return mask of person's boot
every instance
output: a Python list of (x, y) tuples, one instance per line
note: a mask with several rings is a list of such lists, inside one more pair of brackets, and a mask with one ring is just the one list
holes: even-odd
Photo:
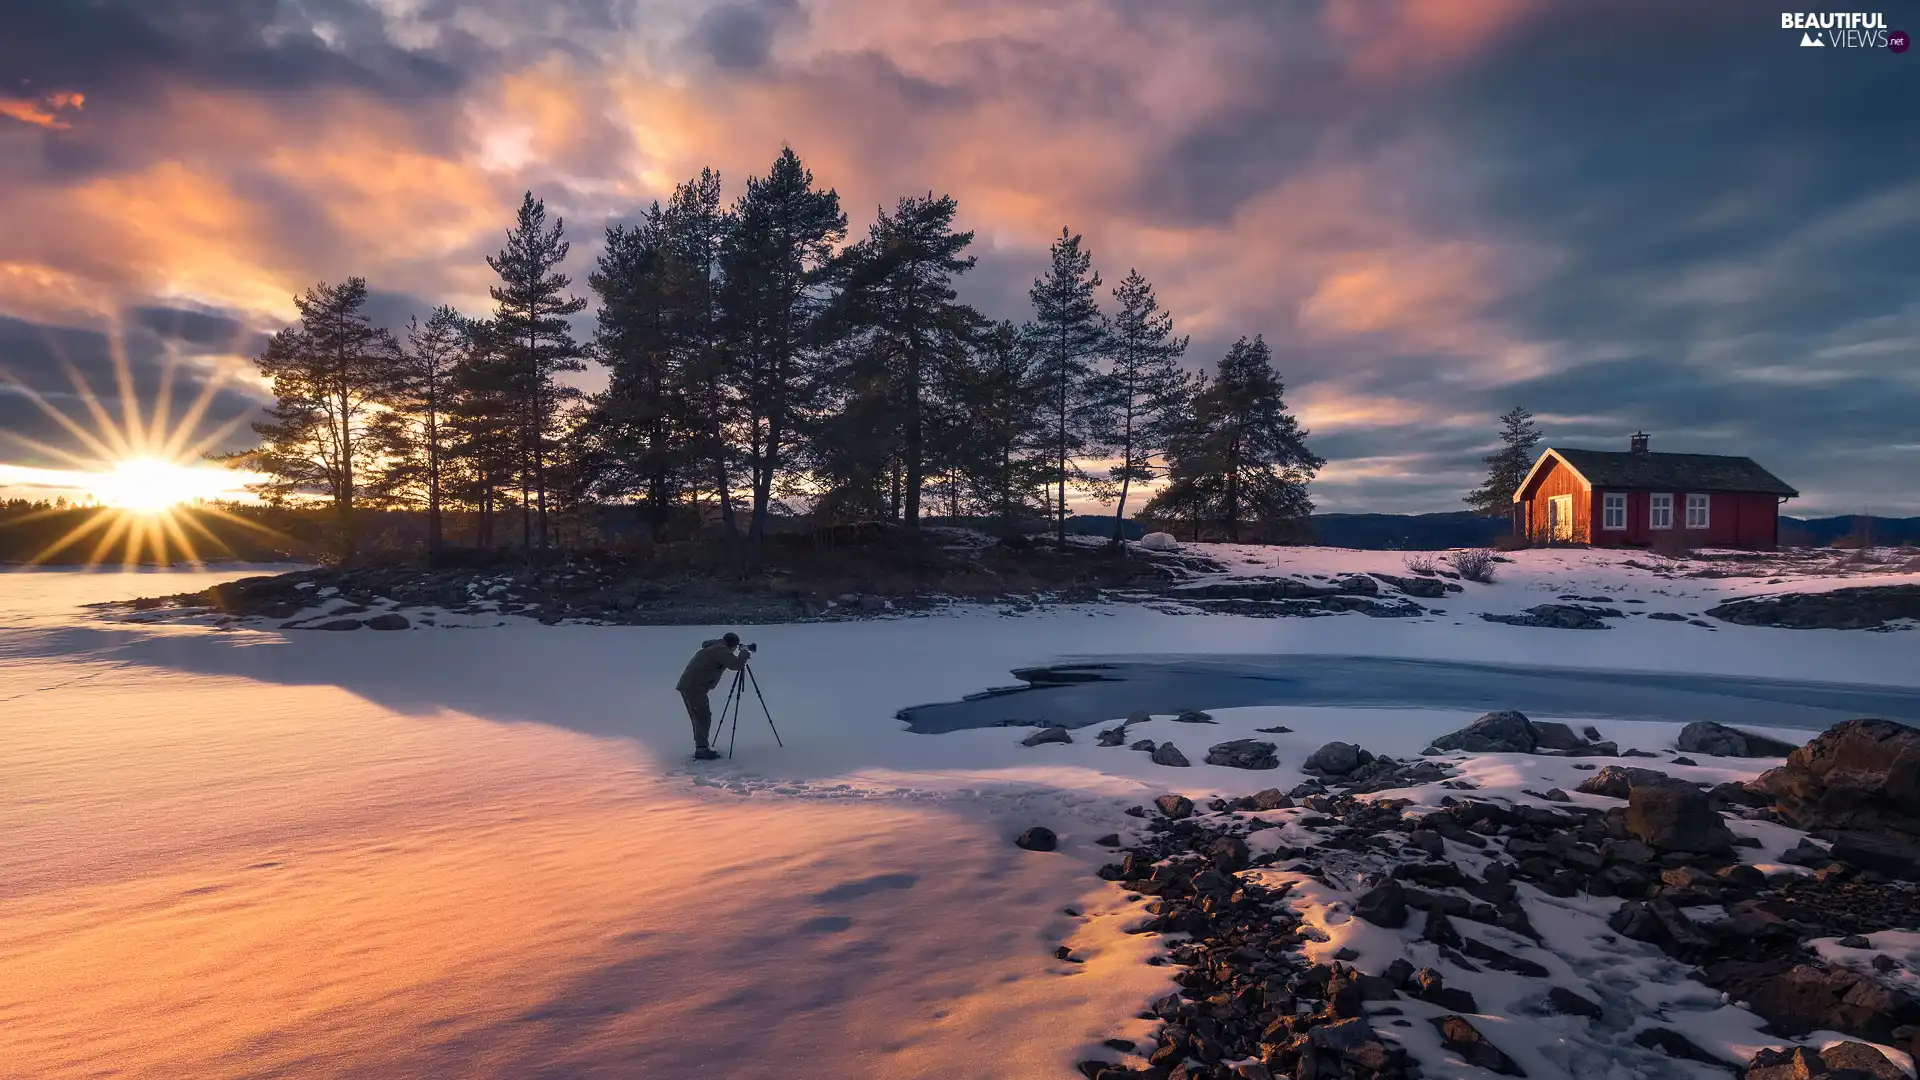
[(716, 760), (721, 756), (715, 751), (706, 747), (697, 747), (693, 756), (695, 760)]

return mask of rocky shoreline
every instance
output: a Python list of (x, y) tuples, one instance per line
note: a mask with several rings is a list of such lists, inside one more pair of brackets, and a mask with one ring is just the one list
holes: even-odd
[(1835, 589), (1817, 593), (1789, 593), (1730, 601), (1709, 609), (1706, 614), (1733, 624), (1799, 629), (1861, 629), (1885, 631), (1902, 622), (1920, 621), (1920, 585), (1903, 584)]
[(220, 626), (256, 620), (283, 629), (401, 629), (444, 622), (449, 617), (523, 616), (550, 625), (565, 622), (613, 625), (685, 625), (825, 622), (930, 612), (960, 604), (993, 604), (1016, 612), (1050, 604), (1085, 602), (1150, 604), (1163, 610), (1226, 613), (1264, 617), (1312, 617), (1355, 612), (1373, 617), (1400, 618), (1443, 613), (1416, 602), (1460, 592), (1465, 586), (1441, 576), (1358, 574), (1320, 581), (1278, 576), (1205, 580), (1223, 571), (1206, 560), (1170, 552), (1132, 552), (1118, 560), (1091, 546), (1071, 566), (1052, 573), (1057, 588), (996, 589), (992, 581), (961, 589), (954, 579), (931, 573), (924, 585), (880, 591), (823, 592), (804, 581), (778, 576), (742, 581), (703, 575), (654, 575), (615, 561), (571, 561), (539, 569), (428, 569), (412, 566), (321, 568), (229, 581), (201, 592), (138, 600), (127, 606), (150, 617), (210, 617)]
[[(1900, 1079), (1908, 1074), (1872, 1044), (1920, 1055), (1920, 977), (1913, 960), (1878, 948), (1920, 925), (1920, 731), (1865, 719), (1837, 725), (1750, 782), (1705, 788), (1654, 769), (1593, 763), (1576, 799), (1558, 788), (1519, 799), (1476, 797), (1447, 764), (1460, 753), (1517, 752), (1612, 757), (1613, 746), (1505, 711), (1438, 740), (1429, 753), (1457, 755), (1402, 764), (1335, 742), (1308, 759), (1319, 779), (1200, 807), (1174, 794), (1128, 812), (1142, 820), (1131, 839), (1101, 837), (1121, 857), (1099, 873), (1147, 904), (1131, 933), (1163, 935), (1179, 988), (1140, 1014), (1159, 1025), (1150, 1045), (1118, 1039), (1079, 1066), (1089, 1080), (1257, 1080), (1450, 1076), (1469, 1065), (1516, 1077), (1562, 1053), (1643, 1065), (1653, 1075), (1677, 1058), (1755, 1080), (1811, 1077)], [(1704, 993), (1722, 997), (1664, 1016), (1618, 976), (1596, 973), (1581, 950), (1630, 956)], [(1735, 757), (1778, 755), (1785, 745), (1716, 724), (1691, 724), (1679, 737), (1680, 751)], [(1764, 1046), (1745, 1060), (1728, 1060), (1693, 1025), (1708, 1018), (1724, 1025), (1731, 1009)], [(1798, 839), (1763, 869), (1741, 859), (1761, 828), (1791, 829)], [(1562, 1075), (1602, 1075), (1567, 1062)]]

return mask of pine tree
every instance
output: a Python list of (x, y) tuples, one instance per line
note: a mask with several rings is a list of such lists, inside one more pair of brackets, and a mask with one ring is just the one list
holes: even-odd
[(363, 311), (369, 294), (364, 278), (350, 277), (337, 286), (320, 283), (294, 299), (300, 321), (274, 334), (256, 364), (271, 383), (275, 401), (267, 410), (271, 419), (251, 425), (264, 442), (259, 448), (221, 459), (266, 475), (266, 480), (253, 489), (268, 502), (278, 503), (295, 494), (318, 494), (330, 501), (338, 523), (340, 553), (348, 557), (358, 551), (354, 506), (362, 497), (362, 485), (377, 460), (378, 445), (368, 436), (375, 405), (387, 400), (392, 390), (392, 371), (399, 362), (400, 348), (387, 329), (374, 327)]
[(1244, 520), (1259, 521), (1268, 537), (1303, 526), (1313, 509), (1306, 487), (1325, 462), (1306, 448), (1306, 432), (1285, 408), (1283, 382), (1272, 367), (1270, 351), (1261, 337), (1239, 339), (1219, 362), (1214, 377), (1194, 395), (1190, 418), (1175, 430), (1169, 442), (1170, 484), (1149, 506), (1156, 516), (1186, 517), (1194, 522), (1196, 538), (1203, 518), (1219, 521), (1229, 541), (1238, 542)]
[(451, 435), (448, 420), (454, 370), (464, 355), (468, 341), (467, 322), (455, 309), (441, 305), (422, 323), (416, 318), (409, 320), (406, 345), (394, 366), (387, 408), (372, 421), (381, 459), (376, 484), (383, 503), (424, 509), (427, 521), (429, 558), (439, 558), (443, 548), (443, 474), (450, 455)]
[[(837, 426), (855, 429), (826, 434), (840, 451), (885, 452), (890, 460), (842, 461), (847, 478), (867, 482), (885, 478), (887, 515), (912, 527), (918, 526), (923, 488), (940, 468), (931, 454), (939, 410), (940, 371), (963, 355), (982, 320), (975, 310), (958, 302), (952, 279), (974, 267), (975, 257), (964, 254), (975, 234), (952, 230), (957, 205), (952, 196), (901, 198), (891, 214), (882, 211), (866, 237), (843, 254), (839, 268), (845, 283), (832, 317), (841, 340), (840, 363), (832, 375), (837, 398), (860, 409), (840, 418)], [(858, 430), (877, 422), (893, 430), (891, 439)]]
[(524, 462), (520, 452), (522, 423), (519, 405), (518, 370), (490, 320), (466, 323), (466, 348), (451, 374), (452, 393), (448, 413), (452, 473), (448, 496), (473, 508), (476, 514), (475, 545), (486, 551), (498, 546), (497, 515), (514, 504), (507, 493), (520, 475)]
[(737, 202), (720, 253), (719, 315), (732, 361), (729, 376), (742, 407), (748, 479), (752, 500), (748, 539), (755, 554), (766, 531), (769, 509), (777, 485), (790, 477), (793, 439), (820, 391), (820, 316), (831, 298), (827, 290), (833, 249), (846, 236), (846, 219), (834, 190), (816, 190), (812, 175), (791, 149), (784, 149), (765, 177), (749, 178), (745, 195)]
[(486, 261), (503, 281), (489, 290), (496, 305), (494, 331), (514, 371), (514, 391), (521, 414), (523, 451), (529, 464), (541, 551), (548, 547), (546, 462), (552, 453), (563, 403), (578, 392), (557, 382), (556, 374), (584, 370), (582, 351), (573, 338), (567, 318), (585, 308), (586, 299), (565, 295), (571, 280), (556, 270), (569, 253), (570, 244), (563, 240), (563, 219), (557, 218), (547, 227), (545, 205), (526, 192), (514, 228), (508, 231), (506, 247)]
[(1050, 477), (1048, 447), (1032, 342), (1010, 322), (1000, 322), (977, 335), (966, 371), (956, 393), (957, 412), (967, 421), (959, 461), (969, 507), (995, 519), (1004, 533), (1013, 534), (1024, 520), (1046, 515), (1046, 486)]
[(740, 534), (734, 510), (732, 467), (736, 454), (728, 436), (740, 410), (732, 388), (734, 362), (720, 328), (718, 297), (719, 258), (733, 220), (721, 207), (721, 179), (717, 172), (705, 167), (697, 177), (677, 187), (661, 218), (663, 238), (670, 260), (672, 279), (666, 331), (688, 392), (688, 413), (698, 435), (699, 466), (718, 503), (724, 537), (738, 563)]
[(1112, 363), (1108, 371), (1092, 380), (1092, 394), (1098, 415), (1107, 422), (1097, 441), (1103, 448), (1117, 453), (1120, 461), (1110, 469), (1111, 482), (1118, 487), (1112, 539), (1117, 546), (1124, 538), (1124, 515), (1131, 484), (1151, 482), (1160, 470), (1156, 460), (1165, 450), (1167, 439), (1187, 410), (1188, 378), (1179, 365), (1189, 338), (1173, 336), (1171, 313), (1161, 310), (1151, 285), (1134, 269), (1112, 292), (1120, 307), (1111, 322), (1109, 346)]
[(686, 349), (675, 339), (676, 269), (662, 209), (656, 202), (635, 226), (617, 224), (608, 228), (606, 246), (587, 282), (599, 298), (594, 355), (609, 370), (608, 388), (593, 399), (577, 433), (583, 442), (577, 464), (582, 482), (596, 497), (618, 499), (639, 495), (644, 501), (646, 519), (656, 536), (667, 527), (674, 509), (692, 478), (696, 441), (704, 437), (691, 415)]
[(1066, 490), (1070, 481), (1091, 486), (1094, 482), (1077, 461), (1094, 446), (1093, 434), (1100, 426), (1098, 402), (1091, 391), (1097, 363), (1108, 347), (1107, 328), (1094, 296), (1102, 280), (1091, 268), (1091, 255), (1081, 249), (1082, 237), (1063, 228), (1061, 236), (1052, 246), (1048, 273), (1035, 281), (1029, 293), (1036, 312), (1026, 331), (1034, 342), (1039, 360), (1042, 394), (1050, 412), (1056, 500), (1056, 541), (1065, 543)]
[(1523, 406), (1516, 406), (1499, 417), (1501, 448), (1482, 458), (1488, 469), (1487, 480), (1463, 499), (1474, 512), (1488, 516), (1503, 516), (1512, 514), (1514, 496), (1533, 464), (1533, 452), (1542, 437), (1534, 422), (1533, 414)]

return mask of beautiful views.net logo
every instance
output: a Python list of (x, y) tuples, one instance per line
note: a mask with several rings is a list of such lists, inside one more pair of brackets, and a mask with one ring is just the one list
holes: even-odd
[(1781, 28), (1802, 31), (1801, 47), (1883, 48), (1896, 53), (1904, 53), (1911, 45), (1910, 37), (1905, 31), (1888, 29), (1883, 12), (1782, 12)]

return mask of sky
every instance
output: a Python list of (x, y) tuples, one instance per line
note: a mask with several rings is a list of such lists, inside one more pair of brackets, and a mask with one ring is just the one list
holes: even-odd
[[(629, 219), (707, 164), (721, 170), (731, 199), (788, 144), (847, 207), (854, 235), (898, 196), (950, 192), (980, 256), (962, 295), (995, 317), (1023, 317), (1026, 291), (1063, 226), (1083, 235), (1109, 287), (1137, 267), (1193, 340), (1189, 363), (1210, 365), (1237, 336), (1264, 334), (1324, 469), (1312, 490), (1321, 511), (1427, 512), (1460, 509), (1506, 407), (1531, 407), (1550, 445), (1622, 450), (1638, 428), (1661, 450), (1750, 455), (1802, 492), (1787, 513), (1920, 513), (1920, 139), (1920, 51), (1803, 45), (1775, 6), (1719, 0), (760, 0), (729, 3), (477, 0), (25, 0), (0, 16), (0, 369), (0, 482), (50, 492), (95, 451), (32, 402), (28, 389), (90, 432), (102, 426), (73, 391), (77, 371), (115, 424), (206, 398), (192, 433), (238, 449), (265, 393), (249, 362), (307, 285), (363, 275), (390, 325), (444, 302), (480, 313), (494, 252), (525, 189), (565, 219), (580, 287), (608, 224)], [(1879, 11), (1887, 28), (1920, 30), (1920, 1)]]

